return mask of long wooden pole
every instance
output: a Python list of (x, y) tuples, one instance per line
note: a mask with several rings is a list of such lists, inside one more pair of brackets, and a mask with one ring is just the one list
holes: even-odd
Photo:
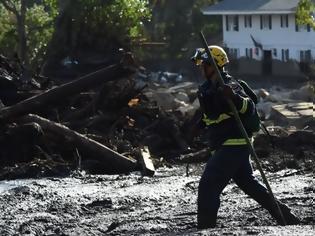
[[(261, 166), (256, 153), (251, 142), (243, 125), (238, 112), (232, 100), (231, 99), (227, 99), (229, 106), (232, 111), (237, 124), (243, 136), (244, 137), (252, 155), (251, 155), (255, 162), (264, 182), (268, 190), (269, 194), (271, 198), (274, 202), (277, 207), (284, 225), (286, 225), (286, 222), (281, 209), (278, 203), (275, 198), (272, 190)], [(211, 64), (216, 70), (218, 77), (218, 81), (220, 85), (220, 86), (224, 86), (224, 81), (217, 65), (209, 49), (208, 44), (201, 30), (200, 32), (200, 36), (204, 46), (206, 52)]]

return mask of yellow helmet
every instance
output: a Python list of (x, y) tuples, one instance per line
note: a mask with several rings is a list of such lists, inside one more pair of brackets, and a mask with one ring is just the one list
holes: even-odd
[[(214, 59), (215, 59), (216, 63), (219, 67), (222, 67), (226, 65), (229, 61), (226, 53), (223, 48), (220, 47), (215, 45), (210, 45), (209, 48)], [(196, 51), (196, 52), (192, 58), (191, 58), (195, 63), (196, 65), (200, 65), (205, 62), (209, 62), (208, 56), (204, 48), (198, 48)]]

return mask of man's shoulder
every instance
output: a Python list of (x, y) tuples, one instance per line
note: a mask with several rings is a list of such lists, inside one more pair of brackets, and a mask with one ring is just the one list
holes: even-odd
[(230, 75), (228, 81), (227, 79), (227, 84), (232, 88), (234, 92), (240, 92), (244, 89), (243, 88), (239, 81), (233, 77), (231, 76)]

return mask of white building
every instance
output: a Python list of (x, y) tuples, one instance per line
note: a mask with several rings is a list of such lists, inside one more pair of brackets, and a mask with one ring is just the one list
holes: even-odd
[[(314, 62), (315, 54), (315, 31), (308, 26), (300, 26), (296, 24), (295, 17), (296, 10), (299, 0), (224, 0), (216, 4), (202, 9), (203, 15), (222, 15), (223, 28), (223, 40), (222, 45), (226, 48), (231, 59), (247, 58), (254, 59), (261, 62), (259, 68), (258, 64), (254, 70), (259, 73), (262, 72), (269, 74), (280, 74), (293, 73), (284, 68), (282, 64), (291, 64), (295, 66), (295, 71), (304, 70), (306, 65)], [(243, 69), (248, 69), (249, 64), (245, 64)]]

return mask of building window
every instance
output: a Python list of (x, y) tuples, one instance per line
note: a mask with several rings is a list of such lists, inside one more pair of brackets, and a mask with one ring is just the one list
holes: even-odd
[(270, 29), (271, 31), (272, 27), (272, 16), (270, 15), (261, 15), (260, 18), (260, 28), (263, 29)]
[(289, 59), (289, 49), (282, 49), (281, 51), (282, 55), (280, 56), (282, 56), (282, 60), (283, 62), (287, 62)]
[(246, 48), (245, 50), (246, 58), (251, 59), (253, 58), (253, 49), (251, 48)]
[(227, 15), (226, 18), (226, 31), (238, 31), (239, 29), (239, 20), (237, 15)]
[(311, 50), (301, 50), (300, 53), (300, 62), (310, 63), (311, 61)]
[(310, 32), (311, 30), (311, 28), (309, 24), (305, 25), (301, 25), (297, 24), (297, 22), (295, 19), (295, 31), (297, 32), (301, 32), (305, 31)]
[(296, 32), (306, 32), (304, 31), (310, 32), (310, 25), (309, 24), (305, 25), (298, 25), (296, 22)]
[(233, 59), (237, 59), (238, 57), (238, 49), (236, 48), (230, 48), (228, 49), (229, 57), (229, 58)]
[(280, 17), (281, 24), (281, 28), (288, 28), (289, 26), (288, 15), (280, 15), (281, 19)]
[(277, 57), (277, 49), (275, 47), (273, 50), (273, 55), (276, 59)]
[(251, 28), (252, 26), (252, 16), (250, 15), (244, 15), (244, 27), (247, 28)]

